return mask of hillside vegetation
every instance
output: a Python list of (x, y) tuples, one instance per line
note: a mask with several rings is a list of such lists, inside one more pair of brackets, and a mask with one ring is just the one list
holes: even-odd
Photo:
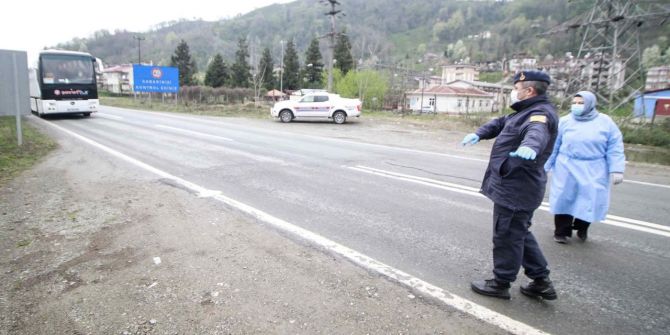
[[(526, 0), (504, 1), (414, 0), (341, 0), (340, 8), (345, 15), (338, 17), (337, 29), (346, 31), (351, 41), (353, 57), (360, 62), (392, 63), (413, 62), (430, 54), (456, 62), (467, 57), (473, 62), (493, 61), (521, 53), (527, 53), (542, 58), (550, 54), (555, 56), (577, 50), (580, 40), (575, 32), (542, 37), (540, 34), (589, 8), (591, 1), (572, 1), (564, 0), (546, 1)], [(272, 5), (232, 18), (214, 22), (184, 20), (157, 24), (153, 30), (145, 32), (117, 31), (99, 31), (87, 38), (77, 38), (56, 47), (73, 50), (88, 51), (108, 64), (137, 62), (137, 43), (132, 37), (140, 32), (146, 39), (141, 44), (143, 61), (168, 66), (170, 57), (181, 39), (187, 42), (201, 72), (216, 53), (221, 53), (227, 62), (233, 59), (238, 39), (243, 37), (248, 40), (252, 63), (258, 61), (263, 48), (269, 47), (277, 64), (281, 53), (281, 41), (294, 40), (301, 57), (313, 38), (323, 36), (330, 31), (330, 22), (324, 14), (328, 8), (316, 0), (299, 0), (289, 3)], [(642, 41), (645, 47), (658, 44), (661, 51), (668, 49), (669, 24), (659, 29), (650, 26)], [(325, 55), (327, 43), (322, 39), (321, 48)]]

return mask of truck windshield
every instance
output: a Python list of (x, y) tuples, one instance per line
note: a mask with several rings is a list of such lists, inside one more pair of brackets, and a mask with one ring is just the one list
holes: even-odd
[(42, 82), (45, 84), (93, 84), (95, 79), (94, 74), (94, 69), (93, 60), (91, 57), (72, 55), (41, 55), (41, 68)]

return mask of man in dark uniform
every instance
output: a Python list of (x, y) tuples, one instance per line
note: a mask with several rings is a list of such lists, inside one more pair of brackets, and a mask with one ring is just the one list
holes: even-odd
[(538, 71), (523, 71), (515, 74), (511, 108), (516, 112), (490, 121), (463, 139), (462, 144), (476, 144), (479, 140), (496, 138), (491, 152), (490, 159), (480, 192), (489, 198), (494, 202), (493, 219), (493, 241), (494, 279), (471, 282), (471, 288), (479, 294), (506, 299), (510, 299), (509, 284), (515, 280), (522, 265), (526, 275), (534, 281), (525, 286), (521, 286), (521, 292), (528, 296), (554, 300), (557, 296), (549, 277), (547, 262), (535, 238), (529, 230), (533, 213), (542, 202), (547, 178), (544, 169), (544, 165), (551, 153), (557, 135), (558, 119), (555, 108), (545, 94), (551, 78), (546, 74)]

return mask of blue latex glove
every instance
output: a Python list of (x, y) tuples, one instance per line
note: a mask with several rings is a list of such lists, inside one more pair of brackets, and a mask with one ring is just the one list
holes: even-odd
[(469, 133), (471, 134), (466, 135), (462, 141), (462, 143), (461, 141), (462, 146), (469, 145), (467, 144), (471, 145), (475, 144), (479, 142), (480, 137), (474, 133)]
[(525, 146), (520, 146), (516, 151), (512, 152), (509, 153), (510, 157), (517, 157), (528, 160), (533, 160), (536, 158), (537, 154), (534, 150), (530, 148)]

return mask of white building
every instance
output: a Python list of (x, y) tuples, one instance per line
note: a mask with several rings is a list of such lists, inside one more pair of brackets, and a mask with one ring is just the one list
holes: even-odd
[(512, 73), (520, 72), (521, 70), (532, 69), (536, 68), (537, 62), (536, 58), (525, 55), (520, 55), (514, 58), (513, 58), (508, 61), (508, 66), (507, 70)]
[(586, 64), (583, 66), (581, 74), (586, 88), (592, 91), (600, 91), (603, 87), (609, 90), (619, 90), (624, 86), (625, 80), (625, 68), (622, 60), (619, 59), (611, 60), (599, 56), (591, 59), (585, 59)]
[(475, 81), (479, 80), (479, 72), (475, 66), (471, 65), (444, 65), (442, 67), (441, 84), (443, 85), (449, 82), (458, 80)]
[(406, 93), (406, 105), (409, 110), (427, 112), (446, 113), (459, 114), (492, 112), (494, 105), (494, 97), (493, 95), (473, 87), (463, 87), (439, 85), (411, 91)]
[(515, 88), (511, 85), (503, 85), (492, 83), (477, 81), (456, 80), (448, 83), (446, 85), (451, 87), (474, 88), (483, 91), (492, 95), (493, 99), (493, 104), (490, 110), (492, 112), (500, 112), (504, 107), (509, 105), (509, 100), (510, 92)]
[(103, 70), (102, 79), (102, 87), (106, 90), (113, 93), (129, 93), (133, 91), (133, 68), (131, 64), (125, 64), (107, 68)]
[(652, 91), (670, 88), (670, 64), (665, 66), (653, 67), (648, 70), (645, 88), (646, 91)]

